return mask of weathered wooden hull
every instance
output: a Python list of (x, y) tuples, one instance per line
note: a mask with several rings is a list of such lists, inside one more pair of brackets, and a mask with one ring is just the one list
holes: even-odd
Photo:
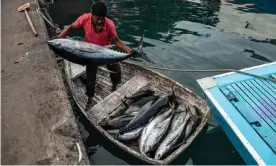
[[(143, 155), (138, 151), (113, 138), (113, 136), (103, 129), (99, 124), (104, 117), (105, 119), (105, 115), (97, 114), (96, 115), (91, 111), (85, 112), (85, 106), (87, 101), (87, 97), (85, 94), (85, 67), (77, 65), (65, 60), (65, 69), (67, 76), (67, 80), (73, 97), (76, 103), (82, 112), (89, 121), (106, 139), (119, 148), (130, 154), (138, 159), (150, 164), (168, 164), (172, 162), (176, 157), (188, 148), (206, 124), (210, 116), (210, 110), (206, 102), (200, 97), (194, 93), (177, 82), (170, 79), (163, 75), (156, 72), (139, 66), (133, 63), (129, 62), (124, 62), (120, 63), (122, 71), (122, 83), (118, 85), (118, 89), (125, 84), (129, 83), (131, 79), (140, 75), (144, 78), (146, 78), (150, 81), (152, 86), (163, 93), (170, 93), (173, 86), (176, 91), (176, 95), (184, 102), (191, 104), (195, 104), (199, 109), (201, 118), (200, 123), (193, 134), (189, 138), (186, 143), (181, 146), (166, 158), (162, 160), (156, 160)], [(102, 101), (107, 98), (112, 98), (111, 89), (111, 82), (109, 78), (109, 73), (100, 69), (99, 69), (97, 74), (97, 78), (96, 91), (94, 99), (94, 103), (98, 103)], [(143, 86), (141, 85), (137, 84), (137, 86)], [(142, 81), (139, 84), (143, 84)]]

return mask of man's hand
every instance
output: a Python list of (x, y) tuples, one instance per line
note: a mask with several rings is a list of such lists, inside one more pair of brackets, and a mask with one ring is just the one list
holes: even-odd
[(112, 39), (115, 45), (121, 49), (128, 53), (129, 56), (134, 58), (138, 57), (140, 53), (135, 49), (132, 49), (126, 45), (116, 36), (117, 37), (113, 37)]
[(65, 27), (64, 28), (58, 35), (59, 38), (65, 38), (67, 35), (68, 37), (68, 35), (71, 30), (72, 29), (77, 28), (73, 25), (75, 24), (70, 24), (72, 25), (69, 25)]
[(119, 48), (123, 50), (127, 53), (130, 54), (131, 50), (131, 48), (130, 48), (121, 41), (118, 37), (119, 36), (114, 36), (116, 37), (111, 38), (115, 45)]
[(135, 58), (138, 57), (139, 53), (137, 50), (133, 49), (131, 49), (130, 53), (129, 53), (131, 57)]

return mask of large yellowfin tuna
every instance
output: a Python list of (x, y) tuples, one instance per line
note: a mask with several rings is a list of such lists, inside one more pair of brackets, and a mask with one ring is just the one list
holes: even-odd
[(149, 62), (153, 63), (142, 51), (143, 39), (143, 35), (138, 45), (138, 53), (134, 55), (134, 52), (133, 54), (129, 54), (121, 52), (116, 51), (103, 46), (98, 45), (82, 41), (74, 40), (65, 38), (55, 39), (51, 40), (47, 42), (50, 47), (55, 53), (59, 55), (63, 58), (71, 62), (83, 65), (91, 64), (99, 66), (103, 65), (110, 64), (122, 61), (132, 57), (139, 57), (144, 59)]

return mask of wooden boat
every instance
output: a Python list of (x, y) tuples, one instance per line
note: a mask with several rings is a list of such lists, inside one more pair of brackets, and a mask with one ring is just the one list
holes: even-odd
[[(246, 163), (250, 165), (276, 165), (276, 82), (234, 72), (222, 74), (197, 80), (201, 87), (211, 108), (211, 111), (215, 116), (217, 120), (222, 127), (229, 138)], [(276, 80), (276, 62), (270, 63), (241, 70), (242, 71), (270, 78)]]
[[(177, 156), (187, 149), (206, 124), (210, 116), (210, 111), (206, 102), (200, 97), (187, 88), (184, 87), (180, 84), (156, 72), (139, 66), (130, 62), (120, 62), (122, 71), (122, 81), (117, 90), (112, 93), (111, 91), (111, 83), (108, 72), (99, 68), (98, 70), (97, 77), (96, 91), (94, 99), (95, 106), (86, 112), (85, 109), (87, 98), (85, 94), (85, 67), (70, 62), (65, 60), (65, 71), (67, 76), (67, 80), (71, 91), (71, 94), (81, 111), (93, 126), (110, 142), (138, 159), (150, 164), (167, 164), (174, 160)], [(137, 146), (129, 146), (115, 139), (115, 138), (100, 126), (101, 122), (103, 122), (105, 118), (112, 114), (114, 109), (120, 104), (121, 100), (124, 96), (132, 94), (145, 87), (150, 87), (164, 94), (171, 92), (172, 87), (175, 87), (177, 97), (183, 102), (196, 105), (199, 109), (200, 117), (201, 115), (200, 123), (194, 132), (189, 138), (186, 143), (181, 146), (166, 158), (162, 160), (156, 160), (143, 155), (137, 150)]]

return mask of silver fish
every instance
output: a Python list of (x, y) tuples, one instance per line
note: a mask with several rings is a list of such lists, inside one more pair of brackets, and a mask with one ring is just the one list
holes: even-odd
[(183, 139), (185, 131), (184, 130), (185, 124), (182, 124), (170, 132), (168, 134), (164, 139), (156, 151), (155, 156), (154, 158), (159, 160), (165, 156), (179, 141), (179, 140)]
[(138, 46), (138, 55), (124, 53), (120, 52), (98, 45), (82, 41), (75, 40), (63, 38), (58, 39), (54, 39), (47, 42), (49, 46), (52, 50), (63, 58), (71, 62), (83, 65), (91, 64), (99, 66), (109, 64), (116, 63), (127, 59), (134, 56), (140, 57), (144, 59), (149, 62), (153, 63), (142, 51), (143, 37), (144, 36), (142, 36)]
[(192, 116), (192, 115), (188, 110), (187, 113), (184, 119), (183, 125), (184, 123), (186, 125)]
[[(118, 107), (116, 108), (115, 109), (110, 115), (104, 118), (102, 123), (100, 125), (102, 126), (106, 124), (106, 122), (107, 122), (111, 119), (115, 118), (124, 114), (126, 115), (125, 113), (128, 108), (132, 106), (132, 105), (138, 101), (143, 100), (141, 99), (136, 97), (134, 98), (124, 98)], [(147, 95), (151, 95), (147, 93), (143, 93), (143, 94), (142, 96), (140, 92), (140, 97), (147, 98)], [(144, 95), (146, 96), (143, 96)]]
[[(185, 105), (183, 106), (179, 106), (176, 111), (172, 120), (171, 126), (169, 131), (167, 135), (161, 143), (157, 150), (156, 151), (155, 155), (155, 159), (160, 159), (170, 151), (179, 141), (185, 137), (185, 130), (184, 130), (187, 120), (186, 118), (187, 112)], [(186, 123), (185, 121), (186, 119)]]
[(127, 99), (140, 98), (146, 96), (150, 96), (154, 94), (154, 91), (150, 89), (145, 89), (147, 90), (139, 90), (139, 91), (135, 93), (130, 96), (126, 96), (123, 98)]
[(130, 116), (134, 116), (134, 117), (138, 115), (139, 111), (140, 110), (136, 111), (134, 113), (134, 111), (126, 114), (124, 115)]
[(187, 109), (185, 105), (182, 106), (181, 104), (177, 109), (174, 115), (171, 126), (170, 128), (172, 128), (169, 130), (175, 130), (175, 128), (177, 128), (182, 124), (184, 123), (184, 119), (185, 119), (187, 113)]
[(185, 131), (185, 139), (187, 139), (190, 135), (193, 128), (194, 128), (196, 123), (197, 123), (198, 119), (197, 107), (194, 105), (188, 107), (190, 112), (192, 116), (190, 119), (190, 120), (187, 124)]
[(189, 105), (188, 108), (191, 113), (193, 117), (198, 117), (198, 113), (197, 109), (199, 109), (194, 105)]
[(121, 141), (126, 141), (133, 140), (137, 138), (141, 135), (143, 128), (144, 130), (145, 125), (141, 126), (140, 127), (127, 132), (121, 135), (118, 135), (118, 140)]
[(173, 109), (171, 108), (167, 109), (166, 107), (162, 112), (151, 121), (144, 129), (141, 135), (141, 139), (139, 143), (139, 148), (141, 153), (145, 155), (146, 155), (154, 149), (159, 143), (163, 137), (169, 127), (170, 122), (173, 115)]
[(117, 134), (119, 130), (120, 129), (113, 129), (109, 130), (105, 130), (110, 134)]
[(124, 114), (127, 115), (132, 113), (133, 112), (137, 112), (147, 103), (152, 100), (155, 100), (159, 97), (157, 96), (147, 96), (149, 97), (144, 97), (132, 104), (130, 106), (125, 112)]
[(133, 112), (138, 112), (141, 107), (136, 105), (131, 105), (126, 111), (124, 114), (127, 115)]
[(126, 116), (122, 115), (124, 116), (117, 117), (108, 121), (106, 126), (109, 127), (115, 128), (119, 128), (123, 127), (129, 123), (134, 117), (135, 116)]
[(142, 107), (138, 115), (134, 117), (134, 119), (126, 126), (118, 131), (122, 134), (124, 132), (131, 130), (138, 127), (143, 124), (148, 122), (149, 119), (155, 116), (160, 112), (162, 108), (168, 105), (170, 101), (172, 101), (175, 97), (174, 90), (172, 93), (161, 97), (157, 100), (148, 102), (147, 104)]
[(134, 117), (130, 123), (127, 123), (129, 124), (119, 130), (120, 134), (124, 134), (122, 133), (129, 131), (142, 125), (142, 123), (149, 119), (147, 119), (143, 121), (139, 119), (143, 119), (141, 117), (142, 114), (143, 116), (144, 112), (148, 111), (151, 106), (153, 105), (154, 101), (150, 101), (142, 107), (140, 111), (140, 114), (136, 114), (138, 115)]

